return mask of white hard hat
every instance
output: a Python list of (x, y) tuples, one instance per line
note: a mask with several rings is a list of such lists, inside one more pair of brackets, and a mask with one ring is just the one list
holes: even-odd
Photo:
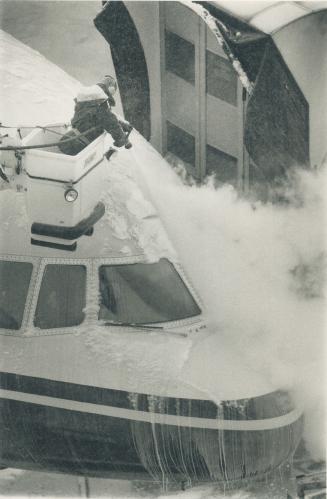
[(76, 97), (77, 102), (81, 102), (99, 100), (107, 100), (107, 96), (105, 92), (97, 85), (93, 85), (86, 87), (82, 87), (79, 91)]

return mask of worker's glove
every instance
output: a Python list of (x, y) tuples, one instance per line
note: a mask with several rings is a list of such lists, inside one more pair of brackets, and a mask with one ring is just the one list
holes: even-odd
[(131, 132), (133, 128), (133, 126), (127, 121), (123, 120), (119, 120), (120, 125), (124, 132), (125, 133), (129, 135)]

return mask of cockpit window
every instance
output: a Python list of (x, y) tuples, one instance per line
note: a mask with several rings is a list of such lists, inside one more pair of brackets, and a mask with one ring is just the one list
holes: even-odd
[(179, 320), (200, 314), (200, 310), (175, 268), (168, 260), (162, 258), (159, 262), (148, 264), (139, 263), (135, 264), (101, 266), (99, 270), (101, 302), (100, 306), (99, 319), (113, 322), (129, 324), (145, 324)]
[(78, 325), (84, 320), (84, 314), (83, 310), (86, 302), (86, 267), (79, 265), (67, 265), (51, 264), (46, 266), (41, 285), (34, 320), (34, 325), (39, 328), (44, 329), (69, 327)]
[(0, 261), (0, 328), (15, 330), (20, 329), (22, 322), (27, 295), (33, 267), (32, 263), (9, 261)]

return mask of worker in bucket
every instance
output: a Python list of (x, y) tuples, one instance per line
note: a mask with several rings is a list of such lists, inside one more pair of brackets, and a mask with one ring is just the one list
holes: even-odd
[[(110, 109), (116, 105), (115, 101), (113, 97), (117, 90), (117, 84), (115, 78), (107, 74), (97, 85), (105, 92), (108, 97), (108, 105)], [(128, 136), (133, 128), (131, 124), (127, 121), (120, 118), (119, 123), (123, 130)], [(131, 147), (125, 147), (127, 149)]]
[[(115, 80), (111, 76), (106, 76), (102, 81), (95, 85), (87, 87), (82, 87), (75, 98), (75, 108), (74, 115), (71, 121), (73, 129), (63, 136), (59, 144), (59, 148), (64, 154), (73, 155), (77, 154), (106, 130), (114, 140), (114, 147), (124, 147), (128, 149), (132, 147), (132, 145), (127, 138), (132, 128), (128, 122), (120, 121), (115, 114), (111, 111), (111, 107), (115, 105), (115, 101), (113, 97), (117, 87)], [(72, 138), (80, 134), (84, 136), (76, 138), (76, 140), (67, 142), (67, 139)]]

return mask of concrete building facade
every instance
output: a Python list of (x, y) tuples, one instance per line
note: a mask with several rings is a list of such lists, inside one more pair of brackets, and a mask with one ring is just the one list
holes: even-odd
[[(151, 127), (150, 138), (151, 142), (161, 153), (174, 155), (182, 159), (188, 170), (196, 179), (201, 180), (209, 173), (216, 173), (220, 180), (241, 187), (244, 180), (244, 170), (243, 125), (244, 107), (242, 87), (237, 75), (215, 37), (199, 16), (187, 7), (178, 2), (125, 2), (121, 9), (126, 8), (134, 24), (140, 40), (146, 61), (150, 92), (149, 101)], [(121, 26), (120, 37), (125, 38), (124, 26)], [(109, 24), (112, 25), (113, 12), (111, 10)]]

